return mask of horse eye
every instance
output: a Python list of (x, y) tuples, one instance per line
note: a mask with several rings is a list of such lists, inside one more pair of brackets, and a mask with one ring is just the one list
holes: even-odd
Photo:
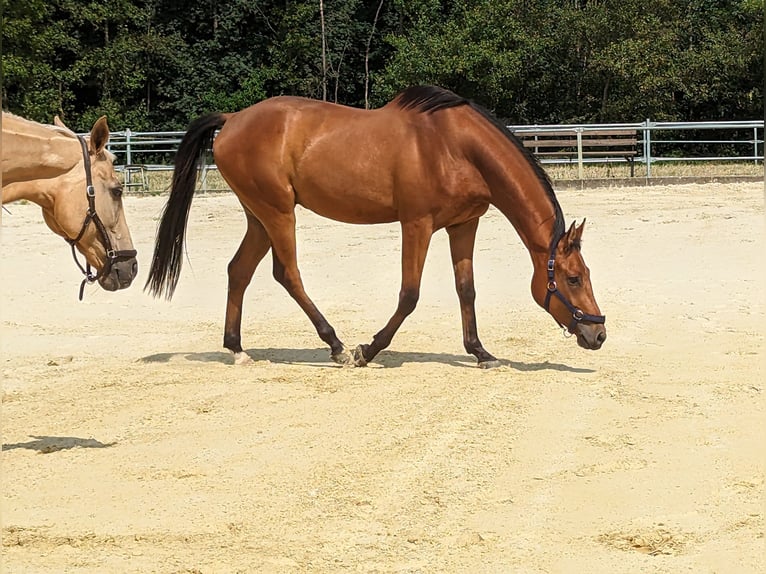
[(120, 198), (122, 196), (123, 192), (123, 188), (122, 185), (111, 188), (111, 192), (116, 198)]
[(567, 281), (570, 286), (576, 286), (580, 285), (581, 281), (579, 276), (571, 276), (567, 278)]

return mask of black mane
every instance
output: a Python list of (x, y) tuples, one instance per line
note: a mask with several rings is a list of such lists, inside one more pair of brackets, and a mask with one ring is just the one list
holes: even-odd
[(421, 113), (431, 113), (443, 109), (465, 105), (471, 105), (468, 100), (459, 96), (448, 90), (434, 86), (415, 86), (405, 89), (396, 96), (396, 102), (402, 109), (409, 110), (414, 110)]
[(513, 144), (517, 147), (532, 167), (538, 179), (543, 186), (554, 207), (555, 217), (551, 249), (565, 232), (565, 223), (562, 211), (555, 194), (550, 178), (543, 168), (539, 161), (532, 153), (515, 135), (492, 114), (481, 106), (446, 89), (434, 86), (413, 86), (404, 90), (397, 95), (395, 101), (402, 109), (416, 111), (422, 113), (433, 113), (439, 110), (466, 105), (475, 110), (500, 131)]

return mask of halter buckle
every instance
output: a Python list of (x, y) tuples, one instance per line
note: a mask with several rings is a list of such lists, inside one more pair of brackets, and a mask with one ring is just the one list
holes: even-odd
[(92, 198), (96, 197), (95, 196), (95, 189), (93, 185), (87, 185), (86, 188), (86, 193), (87, 197)]

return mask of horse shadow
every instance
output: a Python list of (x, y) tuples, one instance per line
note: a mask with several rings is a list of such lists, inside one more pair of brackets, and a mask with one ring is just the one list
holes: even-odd
[[(340, 367), (329, 358), (328, 348), (303, 349), (287, 348), (263, 348), (261, 349), (248, 349), (244, 352), (255, 362), (265, 361), (277, 364), (285, 364), (335, 368)], [(408, 363), (427, 363), (448, 364), (457, 368), (465, 368), (478, 369), (474, 358), (470, 356), (447, 353), (407, 352), (384, 350), (371, 362), (384, 368), (399, 368)], [(142, 357), (139, 361), (145, 363), (168, 363), (175, 360), (181, 359), (193, 362), (214, 363), (234, 365), (234, 358), (231, 353), (223, 351), (184, 353), (159, 353)], [(576, 373), (594, 373), (593, 369), (574, 367), (565, 364), (548, 362), (525, 362), (500, 359), (501, 367), (506, 367), (519, 372), (529, 372), (546, 370)]]
[(87, 439), (76, 437), (44, 436), (36, 436), (30, 435), (31, 441), (20, 443), (2, 444), (2, 451), (7, 451), (17, 449), (21, 449), (34, 450), (41, 454), (47, 454), (63, 450), (75, 448), (108, 448), (115, 445), (117, 442), (104, 443), (92, 438)]

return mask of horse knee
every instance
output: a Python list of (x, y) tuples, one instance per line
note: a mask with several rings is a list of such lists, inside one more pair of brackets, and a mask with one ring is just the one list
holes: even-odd
[(227, 268), (228, 280), (230, 289), (240, 288), (247, 285), (247, 281), (245, 281), (245, 276), (242, 271), (241, 266), (237, 258), (231, 260)]
[(274, 267), (273, 278), (294, 298), (298, 297), (303, 291), (303, 286), (300, 274), (297, 269), (293, 270), (290, 270), (283, 267), (279, 268)]
[(419, 291), (416, 289), (405, 289), (400, 292), (399, 303), (399, 309), (403, 314), (408, 315), (412, 313), (416, 307), (419, 297)]
[(290, 289), (291, 281), (286, 270), (284, 266), (275, 264), (273, 268), (272, 274), (275, 280), (281, 285), (289, 291)]
[(475, 300), (476, 294), (474, 285), (472, 281), (459, 281), (456, 285), (457, 292), (459, 297), (461, 301), (468, 303), (473, 303)]

